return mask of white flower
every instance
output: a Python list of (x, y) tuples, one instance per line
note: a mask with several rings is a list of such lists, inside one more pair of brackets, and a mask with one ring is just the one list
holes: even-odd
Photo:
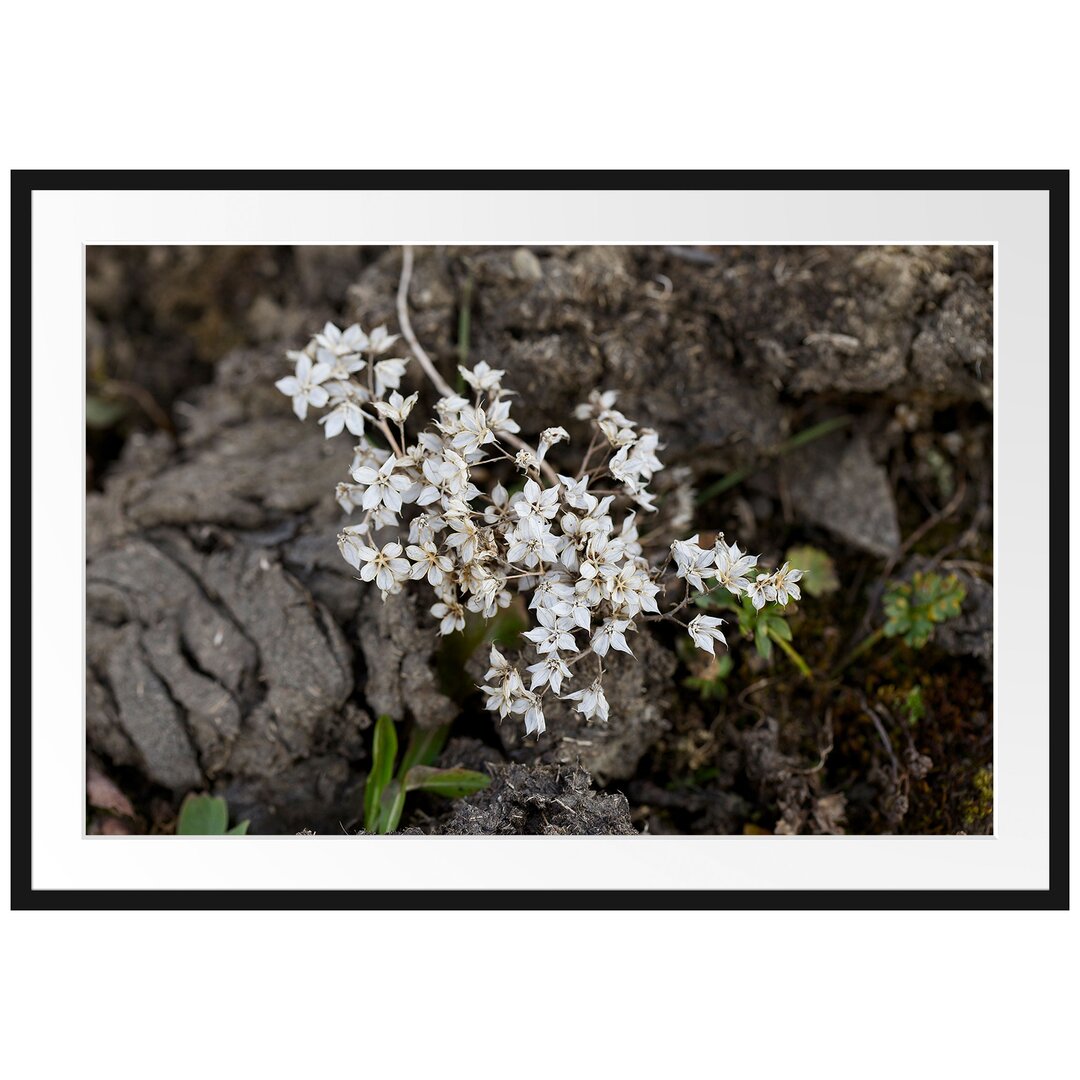
[(335, 499), (347, 515), (362, 507), (362, 500), (365, 489), (362, 485), (351, 484), (339, 481), (335, 489)]
[(362, 500), (363, 510), (373, 510), (381, 504), (394, 513), (399, 512), (403, 502), (402, 493), (408, 490), (411, 485), (409, 479), (401, 474), (395, 475), (394, 471), (399, 464), (398, 459), (390, 456), (378, 471), (366, 465), (352, 472), (354, 481), (367, 487)]
[(377, 355), (386, 351), (399, 339), (400, 335), (390, 335), (387, 331), (385, 324), (372, 330), (369, 336), (368, 348), (373, 354)]
[(402, 426), (418, 400), (418, 393), (414, 393), (405, 399), (395, 391), (390, 394), (389, 402), (379, 401), (373, 402), (373, 406), (384, 419), (388, 419)]
[(552, 691), (556, 694), (560, 694), (563, 680), (571, 677), (570, 669), (557, 653), (553, 653), (537, 663), (526, 668), (532, 677), (529, 690), (534, 692), (540, 687), (550, 684)]
[(420, 513), (410, 523), (409, 544), (422, 544), (426, 542), (433, 541), (437, 533), (443, 531), (446, 527), (446, 523), (442, 518), (424, 513)]
[(449, 547), (458, 549), (458, 553), (462, 563), (467, 564), (473, 561), (481, 540), (479, 529), (470, 516), (459, 516), (455, 515), (447, 519), (451, 534), (446, 538), (445, 543)]
[(542, 655), (560, 650), (565, 651), (573, 651), (577, 647), (570, 631), (572, 627), (568, 620), (557, 616), (552, 609), (541, 608), (536, 611), (537, 618), (541, 625), (523, 634), (525, 638), (536, 644), (536, 651)]
[(545, 563), (554, 562), (558, 557), (556, 539), (545, 521), (534, 518), (524, 518), (508, 536), (511, 545), (508, 550), (507, 557), (510, 562), (531, 569)]
[(488, 424), (488, 420), (483, 408), (478, 406), (462, 410), (458, 418), (458, 429), (451, 441), (451, 446), (464, 453), (472, 453), (478, 451), (480, 447), (495, 440), (495, 436)]
[(801, 599), (801, 591), (799, 586), (795, 583), (801, 579), (803, 572), (797, 569), (789, 569), (789, 563), (785, 562), (781, 568), (774, 573), (773, 580), (777, 602), (784, 606), (788, 603), (789, 599), (797, 600)]
[(612, 571), (618, 572), (618, 561), (623, 554), (620, 542), (595, 533), (588, 541), (579, 571), (581, 578), (591, 581)]
[(344, 397), (334, 408), (319, 419), (319, 423), (324, 425), (324, 434), (327, 439), (337, 437), (346, 427), (350, 433), (358, 437), (364, 435), (365, 425), (365, 415), (361, 409), (359, 403), (350, 397)]
[(699, 536), (696, 534), (686, 541), (674, 541), (671, 545), (671, 550), (676, 562), (676, 573), (678, 577), (686, 579), (688, 583), (699, 591), (705, 592), (706, 588), (701, 576), (701, 571), (711, 567), (716, 553), (713, 549), (702, 549), (698, 544)]
[(513, 670), (497, 647), (493, 644), (490, 649), (489, 662), (490, 666), (484, 677), (485, 681), (490, 681), (496, 678), (504, 679), (508, 677)]
[(365, 581), (374, 581), (376, 585), (384, 594), (397, 590), (402, 582), (408, 580), (412, 568), (407, 560), (402, 557), (402, 546), (395, 542), (388, 543), (380, 549), (363, 544), (358, 538), (343, 534), (339, 539), (339, 545), (345, 558), (360, 569), (360, 578)]
[(544, 430), (541, 434), (537, 454), (538, 460), (543, 461), (549, 449), (554, 445), (563, 441), (568, 441), (570, 437), (568, 432), (563, 427), (552, 427)]
[(451, 397), (444, 397), (439, 399), (435, 404), (436, 411), (444, 421), (450, 421), (465, 408), (469, 407), (469, 401), (465, 398), (456, 395)]
[(397, 389), (400, 385), (400, 381), (406, 370), (406, 359), (392, 358), (376, 362), (374, 366), (374, 379), (376, 396), (383, 397), (388, 389)]
[(466, 382), (477, 392), (497, 393), (501, 388), (501, 379), (506, 371), (493, 369), (485, 362), (481, 361), (475, 365), (471, 371), (464, 367), (459, 365), (458, 370)]
[(764, 607), (765, 603), (775, 601), (777, 597), (776, 589), (771, 575), (758, 575), (755, 581), (748, 586), (748, 594), (751, 598), (754, 608), (759, 610)]
[(512, 714), (519, 714), (526, 711), (531, 701), (532, 697), (525, 689), (516, 668), (507, 667), (494, 675), (490, 672), (485, 678), (498, 678), (498, 682), (495, 686), (485, 685), (480, 688), (488, 696), (484, 706), (489, 711), (498, 712), (501, 719)]
[(713, 646), (716, 641), (726, 644), (726, 639), (721, 631), (716, 628), (723, 624), (722, 619), (703, 614), (699, 614), (689, 622), (687, 629), (696, 647), (715, 655)]
[[(661, 467), (657, 432), (638, 426), (615, 408), (615, 392), (596, 392), (575, 412), (595, 428), (577, 477), (562, 475), (548, 488), (539, 473), (551, 473), (544, 459), (552, 447), (570, 440), (565, 426), (544, 428), (535, 451), (525, 447), (511, 457), (510, 438), (521, 430), (510, 414), (512, 393), (502, 388), (503, 373), (482, 362), (460, 372), (475, 394), (473, 402), (455, 393), (439, 398), (427, 427), (410, 433), (420, 392), (404, 397), (399, 388), (407, 370), (405, 358), (378, 359), (398, 339), (381, 326), (366, 336), (357, 324), (341, 330), (329, 322), (301, 351), (287, 353), (297, 372), (276, 383), (302, 419), (310, 406), (327, 409), (320, 421), (328, 439), (348, 430), (356, 439), (350, 482), (338, 483), (334, 496), (344, 512), (364, 511), (360, 520), (343, 528), (337, 540), (343, 558), (387, 597), (415, 581), (435, 592), (430, 610), (444, 636), (465, 630), (470, 611), (489, 621), (514, 601), (534, 613), (534, 625), (521, 635), (521, 671), (493, 645), (483, 686), (486, 708), (501, 717), (523, 716), (527, 736), (546, 732), (543, 702), (549, 692), (571, 704), (584, 721), (608, 721), (603, 659), (613, 650), (633, 655), (626, 639), (648, 612), (659, 616), (660, 569), (648, 562), (632, 507), (656, 510), (648, 482)], [(735, 596), (749, 594), (755, 608), (800, 599), (801, 571), (785, 566), (770, 575), (757, 574), (757, 558), (724, 541), (722, 532), (712, 549), (701, 548), (698, 534), (670, 545), (676, 574), (701, 593), (715, 581)], [(668, 487), (669, 529), (682, 531), (693, 517), (688, 467)], [(695, 646), (713, 655), (717, 642), (726, 644), (719, 618), (699, 613), (686, 626)], [(586, 688), (567, 694), (574, 665), (590, 651), (599, 659), (599, 673)], [(379, 426), (395, 453), (377, 446), (372, 424)], [(607, 492), (593, 494), (588, 483), (605, 474)], [(380, 547), (374, 538), (391, 529), (397, 538)], [(506, 490), (511, 478), (524, 487), (513, 496)], [(511, 460), (523, 475), (518, 482), (508, 467)], [(406, 504), (417, 508), (402, 522)], [(386, 421), (400, 429), (399, 442)], [(686, 606), (675, 601), (672, 615)]]
[(592, 612), (584, 595), (576, 592), (572, 587), (566, 586), (561, 589), (556, 585), (558, 598), (552, 606), (557, 615), (566, 619), (575, 627), (579, 627), (587, 632), (591, 630)]
[(426, 576), (429, 583), (437, 588), (442, 582), (444, 577), (453, 574), (453, 561), (447, 556), (441, 555), (433, 542), (425, 541), (406, 548), (406, 554), (414, 563), (411, 574), (412, 580), (419, 580)]
[(631, 624), (631, 620), (611, 617), (606, 619), (594, 635), (590, 643), (591, 650), (599, 657), (604, 657), (611, 648), (633, 655), (632, 651), (627, 644), (624, 635)]
[(617, 568), (606, 565), (601, 571), (604, 581), (602, 587), (613, 608), (624, 609), (629, 615), (635, 615), (642, 611), (658, 613), (659, 609), (654, 598), (660, 588), (648, 578), (644, 571), (630, 562), (626, 562)]
[(525, 472), (538, 470), (539, 466), (538, 460), (533, 452), (527, 448), (523, 448), (515, 456), (514, 461), (519, 470)]
[(565, 501), (569, 506), (580, 509), (585, 509), (588, 504), (587, 499), (592, 498), (587, 491), (587, 477), (576, 480), (558, 473), (558, 478), (563, 487)]
[(554, 518), (558, 512), (559, 504), (559, 487), (544, 489), (533, 479), (528, 479), (525, 484), (522, 492), (518, 493), (511, 502), (511, 506), (520, 519), (532, 519), (541, 524)]
[(327, 322), (321, 334), (316, 334), (314, 340), (317, 346), (316, 358), (330, 367), (333, 377), (340, 379), (347, 379), (349, 375), (363, 369), (366, 364), (359, 355), (368, 345), (368, 339), (357, 323), (342, 331), (332, 323)]
[(617, 393), (613, 391), (600, 392), (595, 390), (590, 392), (589, 401), (575, 407), (574, 414), (577, 419), (590, 419), (611, 410), (617, 398)]
[(742, 552), (737, 544), (728, 545), (721, 536), (716, 542), (714, 550), (715, 558), (715, 575), (717, 582), (737, 597), (749, 589), (750, 583), (747, 575), (757, 567), (758, 558)]
[(538, 737), (547, 729), (540, 697), (533, 697), (529, 703), (525, 715), (526, 736), (535, 733)]
[(431, 613), (440, 620), (440, 633), (445, 636), (457, 631), (463, 630), (465, 626), (465, 615), (463, 606), (457, 601), (451, 600), (437, 603), (431, 607)]
[(329, 399), (328, 391), (321, 384), (331, 376), (331, 367), (325, 363), (313, 364), (307, 353), (300, 353), (296, 361), (295, 375), (279, 379), (275, 385), (281, 392), (291, 397), (294, 411), (298, 418), (302, 420), (306, 418), (308, 405), (321, 408)]
[(492, 432), (496, 434), (503, 432), (514, 434), (520, 432), (520, 426), (509, 416), (511, 405), (509, 398), (490, 402), (487, 411), (487, 423)]
[(355, 447), (354, 454), (350, 468), (350, 473), (354, 473), (358, 469), (365, 466), (374, 468), (376, 471), (391, 455), (388, 451), (363, 441)]
[[(467, 602), (467, 606), (470, 610), (480, 614), (486, 619), (494, 618), (499, 609), (509, 606), (512, 600), (510, 593), (505, 589), (506, 579), (500, 575), (486, 574), (481, 581), (472, 588), (472, 594)], [(476, 563), (462, 568), (461, 575), (463, 579), (467, 579), (470, 571), (476, 570)]]
[(588, 688), (565, 695), (562, 700), (577, 702), (575, 709), (587, 720), (595, 719), (606, 723), (609, 715), (609, 707), (599, 677)]
[(510, 509), (508, 493), (501, 483), (496, 483), (490, 493), (491, 504), (484, 510), (484, 518), (486, 523), (493, 526), (498, 525), (511, 526), (516, 519)]

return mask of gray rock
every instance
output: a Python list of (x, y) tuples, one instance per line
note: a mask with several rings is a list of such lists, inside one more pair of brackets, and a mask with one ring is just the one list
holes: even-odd
[(106, 664), (106, 671), (117, 705), (120, 726), (139, 754), (140, 763), (149, 779), (178, 792), (202, 786), (203, 777), (195, 752), (177, 706), (147, 660), (142, 648), (137, 626), (130, 624), (117, 633)]
[(363, 598), (358, 625), (360, 647), (366, 664), (365, 697), (371, 710), (377, 715), (386, 714), (398, 721), (410, 715), (420, 727), (431, 728), (450, 722), (459, 712), (458, 706), (440, 690), (434, 653), (439, 640), (435, 622), (429, 617), (421, 619), (421, 606), (416, 596), (406, 593), (388, 596), (384, 603), (376, 589), (367, 589)]
[(841, 435), (833, 435), (812, 443), (784, 462), (792, 502), (797, 513), (807, 520), (825, 528), (847, 543), (878, 556), (887, 557), (895, 551), (901, 540), (895, 501), (885, 469), (873, 460), (867, 440), (861, 434), (849, 439)]

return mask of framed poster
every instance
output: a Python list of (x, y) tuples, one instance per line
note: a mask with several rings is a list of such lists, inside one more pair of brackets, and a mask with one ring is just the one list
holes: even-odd
[[(1067, 173), (51, 173), (13, 174), (13, 357), (13, 418), (15, 531), (14, 646), (12, 902), (15, 907), (810, 907), (1067, 907), (1067, 634), (1064, 608), (1032, 608), (1029, 580), (1033, 538), (1045, 536), (1050, 565), (1064, 565), (1067, 464)], [(82, 526), (57, 527), (57, 507), (83, 506)]]

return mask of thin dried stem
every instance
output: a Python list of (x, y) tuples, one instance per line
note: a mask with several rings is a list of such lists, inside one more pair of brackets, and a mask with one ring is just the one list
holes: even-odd
[[(455, 393), (437, 370), (415, 335), (408, 313), (408, 292), (412, 274), (414, 258), (411, 246), (405, 245), (403, 249), (403, 262), (397, 297), (397, 311), (399, 324), (403, 335), (411, 351), (427, 377), (443, 397), (454, 397)], [(499, 438), (520, 450), (525, 450), (537, 457), (536, 451), (514, 434), (507, 432), (499, 432)], [(553, 486), (559, 485), (558, 475), (546, 461), (538, 461), (540, 470)]]

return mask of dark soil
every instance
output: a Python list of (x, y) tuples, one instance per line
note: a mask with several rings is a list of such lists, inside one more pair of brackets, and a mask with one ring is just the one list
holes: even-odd
[[(486, 657), (448, 654), (418, 591), (381, 601), (340, 558), (334, 540), (344, 519), (332, 496), (352, 457), (347, 437), (326, 441), (316, 423), (299, 424), (273, 382), (285, 372), (284, 349), (300, 347), (327, 318), (394, 328), (400, 250), (343, 248), (92, 248), (88, 252), (87, 738), (96, 791), (107, 778), (130, 802), (91, 797), (87, 825), (92, 832), (171, 831), (184, 793), (205, 790), (227, 795), (233, 820), (250, 819), (252, 832), (357, 831), (374, 715), (387, 714), (404, 726), (453, 725), (441, 762), (491, 771), (487, 790), (453, 803), (420, 797), (407, 806), (404, 827), (442, 833), (947, 833), (992, 831), (992, 253), (990, 248), (636, 248), (420, 249), (410, 295), (416, 333), (451, 382), (460, 355), (505, 369), (525, 436), (566, 420), (569, 407), (594, 388), (618, 389), (624, 413), (656, 428), (666, 444), (661, 521), (692, 513), (690, 532), (723, 530), (776, 565), (793, 545), (814, 545), (833, 556), (840, 587), (828, 596), (805, 596), (790, 619), (794, 644), (816, 675), (807, 681), (779, 649), (766, 661), (729, 625), (732, 671), (705, 694), (697, 680), (713, 676), (663, 628), (635, 638), (638, 663), (618, 656), (610, 679), (611, 721), (587, 727), (576, 713), (551, 709), (548, 734), (526, 744), (518, 724), (496, 727), (472, 690)], [(889, 639), (830, 677), (848, 650), (881, 624), (884, 586), (919, 568), (958, 574), (967, 590), (962, 612), (919, 651)], [(411, 369), (412, 389), (434, 396)]]

